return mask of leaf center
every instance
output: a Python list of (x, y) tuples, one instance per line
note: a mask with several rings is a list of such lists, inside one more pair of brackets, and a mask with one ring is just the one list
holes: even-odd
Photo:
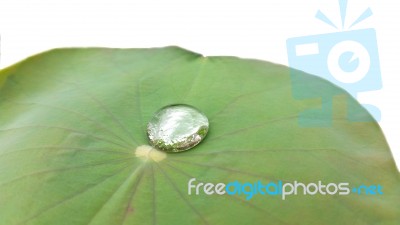
[(136, 148), (135, 153), (136, 157), (140, 158), (145, 161), (152, 160), (156, 162), (159, 162), (163, 160), (167, 157), (167, 154), (152, 147), (147, 145), (141, 145)]

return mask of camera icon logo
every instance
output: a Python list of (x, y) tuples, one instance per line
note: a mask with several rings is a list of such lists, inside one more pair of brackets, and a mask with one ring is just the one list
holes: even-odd
[[(288, 58), (290, 67), (299, 70), (321, 77), (344, 89), (357, 99), (357, 93), (382, 89), (382, 84), (376, 34), (375, 29), (365, 29), (322, 34), (302, 37), (288, 38), (287, 45)], [(298, 99), (321, 98), (323, 103), (321, 109), (312, 109), (305, 111), (299, 115), (299, 119), (300, 125), (309, 126), (330, 126), (332, 122), (333, 97), (342, 93), (337, 92), (308, 94), (304, 90), (311, 88), (307, 83), (300, 81), (296, 70), (291, 70), (292, 89), (294, 98)], [(355, 115), (357, 110), (349, 101), (347, 112), (347, 117), (349, 121), (368, 122), (362, 121)], [(372, 105), (363, 105), (372, 115), (376, 120), (380, 120), (380, 110), (376, 107)], [(363, 20), (373, 14), (369, 8), (364, 13), (353, 25)], [(317, 18), (322, 20), (328, 24), (334, 26), (320, 11), (317, 14)], [(306, 118), (319, 118), (319, 120), (311, 120)], [(345, 5), (341, 4), (341, 9), (345, 9)], [(342, 12), (342, 18), (344, 21), (344, 15)], [(321, 81), (321, 89), (324, 87)]]

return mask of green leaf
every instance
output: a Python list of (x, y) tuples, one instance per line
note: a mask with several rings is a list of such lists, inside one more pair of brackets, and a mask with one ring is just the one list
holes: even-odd
[[(351, 122), (346, 119), (347, 104), (358, 109), (358, 118), (371, 118), (369, 114), (344, 91), (319, 78), (296, 71), (297, 83), (308, 83), (305, 92), (314, 94), (340, 93), (333, 98), (333, 112), (332, 127), (300, 127), (298, 117), (304, 110), (321, 108), (321, 99), (315, 98), (300, 100), (293, 98), (290, 68), (261, 61), (226, 57), (206, 57), (175, 47), (154, 49), (58, 49), (34, 56), (0, 72), (0, 224), (53, 224), (61, 225), (100, 224), (183, 224), (308, 224), (397, 224), (400, 220), (400, 178), (384, 136), (376, 122)], [(151, 155), (141, 155), (135, 152), (139, 146), (147, 145), (146, 125), (155, 112), (167, 104), (189, 104), (201, 110), (210, 119), (210, 130), (205, 140), (193, 149), (180, 153), (168, 153), (164, 159)], [(248, 201), (245, 195), (188, 195), (188, 180), (195, 177), (198, 182), (227, 183), (235, 181), (244, 182), (301, 182), (306, 184), (321, 181), (325, 184), (347, 182), (351, 185), (382, 185), (383, 195), (320, 195), (292, 195), (283, 200), (281, 196), (256, 195)]]

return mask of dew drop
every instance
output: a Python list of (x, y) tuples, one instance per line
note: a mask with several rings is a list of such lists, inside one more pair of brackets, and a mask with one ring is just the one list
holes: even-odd
[(207, 117), (197, 109), (188, 105), (171, 105), (163, 108), (158, 111), (149, 122), (147, 126), (147, 132), (150, 144), (157, 149), (168, 152), (179, 152), (189, 150), (201, 142), (205, 137), (209, 128), (209, 123)]

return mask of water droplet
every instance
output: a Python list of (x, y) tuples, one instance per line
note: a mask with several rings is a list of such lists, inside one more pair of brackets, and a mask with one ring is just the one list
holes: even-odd
[(207, 117), (197, 109), (188, 105), (170, 105), (159, 110), (150, 121), (147, 126), (147, 132), (151, 145), (160, 150), (168, 152), (179, 152), (189, 150), (201, 142), (205, 137), (209, 128), (209, 123)]

